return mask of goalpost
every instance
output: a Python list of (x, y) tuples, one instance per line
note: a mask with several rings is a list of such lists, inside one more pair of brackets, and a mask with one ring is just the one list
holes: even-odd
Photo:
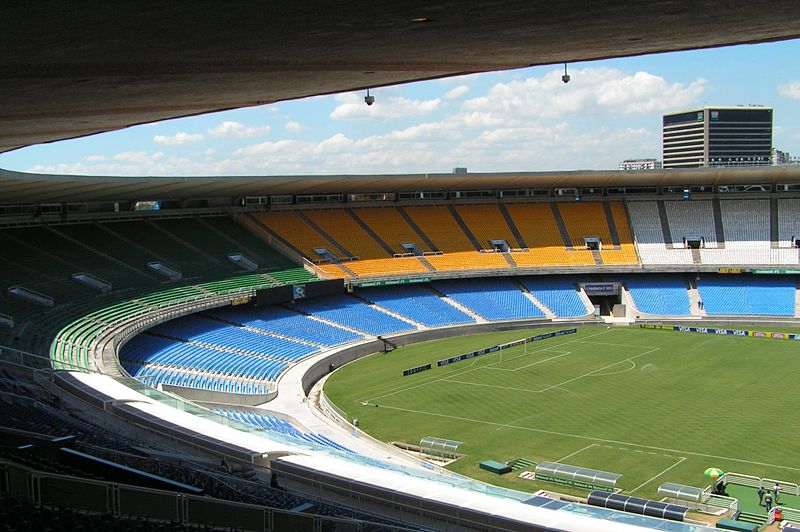
[(505, 360), (504, 356), (504, 352), (510, 349), (518, 348), (521, 344), (523, 348), (522, 357), (527, 356), (527, 352), (528, 344), (530, 340), (529, 338), (525, 338), (518, 341), (505, 344), (498, 345), (499, 359), (498, 363), (502, 364)]

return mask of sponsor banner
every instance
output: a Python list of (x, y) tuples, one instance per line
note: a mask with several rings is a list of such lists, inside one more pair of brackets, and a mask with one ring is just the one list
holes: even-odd
[(292, 299), (295, 300), (301, 299), (305, 299), (306, 295), (306, 285), (292, 285)]
[(640, 328), (646, 329), (661, 330), (671, 330), (669, 331), (675, 330), (674, 326), (661, 325), (645, 324), (640, 324)]
[(700, 327), (674, 326), (659, 325), (641, 324), (640, 328), (646, 329), (667, 330), (671, 330), (679, 332), (688, 332), (710, 334), (740, 336), (746, 336), (764, 338), (800, 340), (800, 334), (794, 334), (778, 332), (770, 332), (745, 330), (723, 329)]
[(424, 371), (429, 370), (432, 368), (432, 364), (426, 364), (413, 368), (407, 369), (403, 371), (403, 376), (407, 376), (419, 373)]
[(353, 284), (360, 287), (365, 287), (388, 286), (431, 282), (431, 277), (422, 277), (420, 278), (406, 278), (374, 281), (354, 282)]
[(752, 272), (754, 274), (779, 275), (792, 274), (800, 274), (800, 269), (794, 268), (771, 268), (769, 269), (753, 269)]
[(590, 482), (562, 478), (538, 473), (534, 476), (536, 480), (547, 481), (563, 485), (581, 488), (587, 490), (599, 490), (612, 492), (614, 488), (607, 486), (594, 484)]
[(717, 273), (724, 274), (740, 274), (744, 271), (740, 268), (719, 268)]
[(510, 342), (455, 356), (450, 358), (437, 361), (437, 367), (442, 367), (446, 365), (480, 356), (507, 348), (523, 344), (526, 342), (538, 341), (568, 334), (572, 334), (577, 332), (577, 328), (571, 328), (542, 334), (531, 337)]

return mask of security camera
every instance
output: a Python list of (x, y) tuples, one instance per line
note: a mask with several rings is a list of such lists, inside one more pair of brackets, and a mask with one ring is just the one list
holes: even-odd
[(562, 82), (564, 83), (568, 83), (570, 80), (571, 79), (569, 75), (568, 74), (564, 74), (561, 78)]
[(364, 99), (365, 103), (369, 106), (373, 105), (374, 101), (375, 101), (375, 97), (370, 95), (366, 95)]

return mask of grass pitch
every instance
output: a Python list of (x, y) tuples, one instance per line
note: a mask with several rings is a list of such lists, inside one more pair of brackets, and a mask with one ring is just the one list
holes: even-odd
[[(627, 494), (654, 498), (657, 487), (666, 481), (705, 487), (704, 469), (711, 466), (734, 472), (795, 482), (800, 481), (800, 414), (800, 344), (791, 341), (626, 328), (611, 329), (587, 327), (574, 334), (541, 341), (503, 351), (437, 368), (437, 360), (545, 332), (541, 329), (483, 334), (421, 343), (361, 359), (338, 370), (325, 384), (325, 394), (351, 418), (359, 417), (361, 428), (380, 440), (418, 443), (423, 436), (435, 436), (465, 442), (459, 450), (467, 455), (448, 467), (453, 471), (488, 482), (527, 491), (543, 489), (582, 493), (575, 489), (521, 479), (516, 472), (498, 476), (478, 469), (478, 462), (488, 459), (504, 461), (521, 456), (536, 461), (554, 461), (623, 474), (618, 484)], [(434, 369), (403, 378), (402, 370), (431, 362)]]

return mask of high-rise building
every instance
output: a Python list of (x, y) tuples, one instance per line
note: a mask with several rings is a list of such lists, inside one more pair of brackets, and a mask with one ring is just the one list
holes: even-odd
[(662, 168), (662, 162), (656, 159), (647, 158), (645, 159), (628, 159), (619, 163), (619, 170), (628, 170), (632, 171), (641, 170), (653, 170)]
[(771, 162), (773, 166), (781, 165), (785, 165), (790, 164), (791, 159), (792, 159), (789, 153), (773, 148), (771, 155)]
[(707, 107), (667, 114), (663, 115), (663, 167), (668, 168), (724, 167), (739, 166), (767, 166), (771, 164), (773, 109), (768, 107), (747, 106), (749, 107)]

